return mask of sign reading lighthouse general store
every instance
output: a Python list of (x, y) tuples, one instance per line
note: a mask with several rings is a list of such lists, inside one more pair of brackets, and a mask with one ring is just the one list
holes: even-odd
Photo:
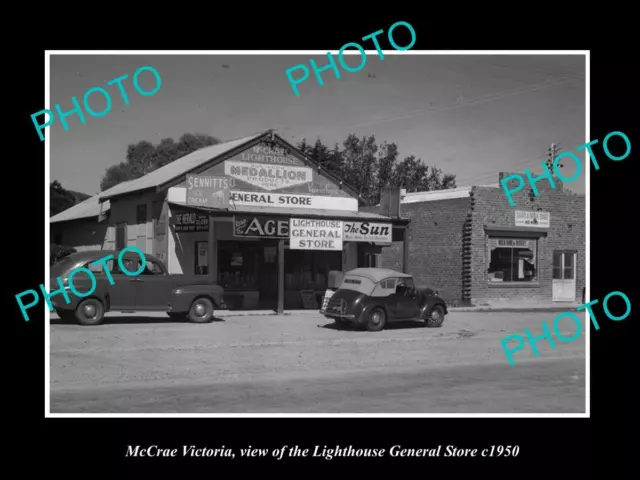
[(343, 221), (304, 219), (292, 218), (290, 221), (290, 250), (342, 250), (343, 246)]

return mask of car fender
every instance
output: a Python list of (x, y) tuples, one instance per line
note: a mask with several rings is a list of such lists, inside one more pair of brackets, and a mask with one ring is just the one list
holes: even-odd
[(379, 307), (383, 309), (388, 321), (389, 315), (387, 307), (384, 303), (380, 302), (374, 302), (368, 301), (362, 308), (358, 320), (362, 321), (366, 320), (366, 316), (374, 309)]
[(448, 311), (446, 303), (443, 299), (435, 296), (428, 296), (426, 302), (420, 309), (420, 314), (419, 319), (426, 319), (435, 305), (440, 305), (444, 308), (445, 314), (448, 314)]
[(220, 285), (187, 285), (177, 287), (172, 290), (170, 302), (171, 302), (171, 310), (175, 312), (187, 312), (195, 299), (199, 297), (206, 297), (212, 300), (215, 308), (221, 308), (224, 290)]

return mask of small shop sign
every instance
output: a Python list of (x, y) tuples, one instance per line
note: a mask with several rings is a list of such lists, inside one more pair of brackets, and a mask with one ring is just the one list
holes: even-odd
[(392, 225), (385, 223), (355, 222), (344, 222), (344, 241), (374, 242), (387, 243), (392, 243)]
[(216, 208), (229, 208), (230, 190), (234, 185), (234, 180), (220, 176), (196, 175), (188, 174), (186, 182), (187, 184), (187, 204), (211, 207)]
[(515, 211), (515, 226), (526, 226), (537, 227), (550, 228), (550, 212), (532, 211)]
[(494, 248), (499, 247), (504, 247), (525, 248), (531, 248), (531, 244), (530, 240), (522, 239), (493, 239), (492, 242)]
[(311, 219), (304, 219), (292, 218), (290, 221), (290, 250), (324, 250), (341, 251), (343, 243), (343, 221)]
[(266, 216), (234, 215), (234, 236), (239, 237), (262, 238), (276, 238), (289, 239), (289, 219)]
[(170, 219), (170, 224), (176, 233), (189, 232), (205, 232), (209, 230), (208, 215), (204, 214), (188, 213), (179, 213), (173, 215)]

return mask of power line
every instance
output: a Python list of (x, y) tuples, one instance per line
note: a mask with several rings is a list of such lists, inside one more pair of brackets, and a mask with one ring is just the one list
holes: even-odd
[[(362, 124), (352, 125), (348, 127), (324, 126), (314, 128), (314, 132), (339, 128), (361, 128), (367, 126), (371, 126), (380, 123), (385, 123), (403, 119), (412, 118), (432, 113), (438, 113), (455, 109), (473, 106), (483, 103), (486, 103), (521, 94), (544, 89), (572, 82), (580, 78), (584, 78), (584, 74), (576, 74), (559, 77), (539, 83), (527, 85), (514, 90), (506, 91), (487, 95), (471, 101), (458, 103), (454, 102), (438, 107), (422, 109), (408, 113), (399, 115), (391, 116)], [(282, 131), (292, 130), (293, 127), (286, 127)], [(306, 139), (306, 134), (301, 136)]]

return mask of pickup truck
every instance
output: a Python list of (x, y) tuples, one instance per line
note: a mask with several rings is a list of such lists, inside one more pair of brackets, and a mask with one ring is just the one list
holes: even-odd
[[(221, 286), (211, 283), (207, 275), (180, 275), (167, 273), (166, 267), (154, 256), (145, 254), (146, 265), (143, 271), (135, 276), (128, 276), (119, 269), (119, 251), (92, 250), (73, 253), (51, 266), (49, 294), (61, 289), (56, 278), (59, 278), (70, 301), (68, 304), (62, 292), (49, 297), (51, 304), (61, 319), (76, 322), (82, 325), (97, 325), (102, 323), (105, 313), (112, 311), (117, 311), (130, 313), (142, 311), (158, 311), (165, 312), (173, 319), (185, 319), (194, 323), (204, 323), (212, 321), (215, 309), (222, 307), (224, 290)], [(69, 285), (69, 275), (78, 268), (89, 269), (96, 279), (96, 288), (90, 296), (83, 297), (75, 294)], [(93, 280), (86, 271), (81, 270), (73, 276), (72, 281), (75, 291), (81, 295), (91, 290)], [(121, 256), (122, 264), (127, 272), (135, 272), (141, 269), (142, 260), (137, 253), (123, 251)], [(113, 256), (103, 264), (95, 263), (109, 255)], [(103, 270), (105, 263), (114, 284), (110, 283), (107, 273)]]

